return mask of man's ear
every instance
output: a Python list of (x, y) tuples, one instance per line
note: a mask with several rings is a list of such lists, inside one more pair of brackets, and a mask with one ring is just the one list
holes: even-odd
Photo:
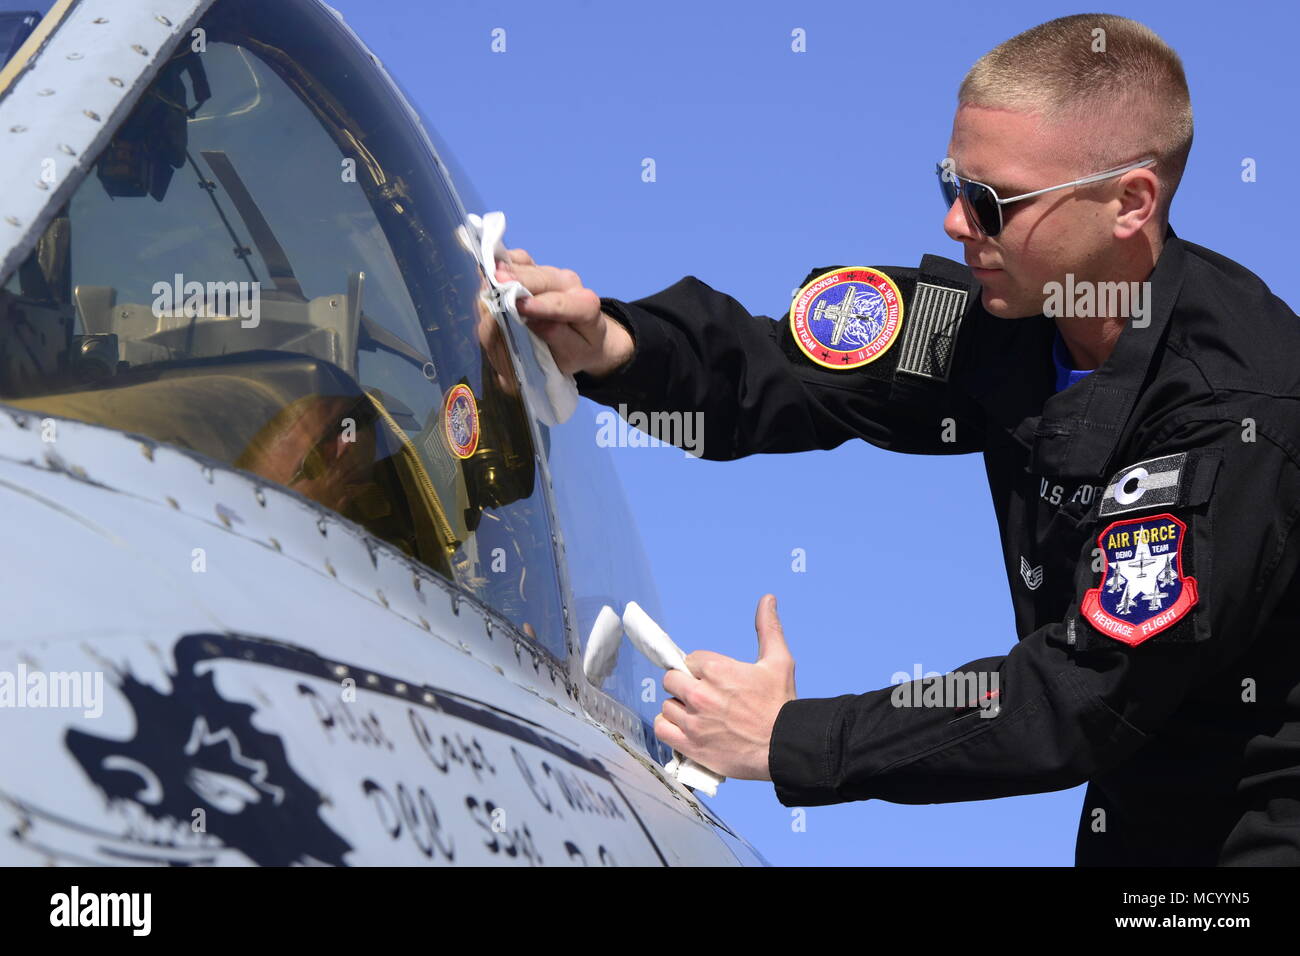
[(1120, 178), (1119, 206), (1114, 229), (1114, 236), (1118, 239), (1127, 239), (1138, 233), (1150, 222), (1155, 220), (1163, 188), (1157, 176), (1150, 167), (1131, 171)]

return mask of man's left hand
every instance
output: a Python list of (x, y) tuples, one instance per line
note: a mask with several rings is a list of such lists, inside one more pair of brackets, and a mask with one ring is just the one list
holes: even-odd
[(690, 675), (680, 670), (667, 671), (662, 684), (671, 696), (654, 722), (655, 735), (668, 746), (725, 777), (769, 781), (768, 754), (774, 723), (783, 705), (796, 697), (794, 674), (795, 664), (787, 646), (777, 613), (775, 595), (767, 594), (760, 601), (754, 618), (759, 648), (758, 660), (751, 664), (709, 651), (696, 651), (685, 657)]

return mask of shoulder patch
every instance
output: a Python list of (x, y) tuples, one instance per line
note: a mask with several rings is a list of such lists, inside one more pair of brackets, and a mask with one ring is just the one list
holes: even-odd
[(866, 267), (841, 267), (815, 276), (798, 291), (790, 308), (789, 318), (792, 335), (799, 348), (810, 360), (826, 368), (846, 370), (858, 368), (881, 357), (897, 340), (903, 324), (903, 299), (898, 287), (891, 278), (882, 272)]
[(1123, 469), (1108, 482), (1101, 501), (1099, 515), (1103, 517), (1148, 508), (1172, 506), (1178, 502), (1179, 490), (1187, 460), (1187, 453), (1178, 453), (1136, 462)]
[(939, 381), (948, 381), (957, 335), (967, 307), (968, 294), (966, 290), (939, 285), (918, 279), (912, 299), (909, 303), (910, 313), (898, 369), (902, 372)]
[(1115, 473), (1107, 483), (1099, 507), (1099, 517), (1104, 518), (1124, 513), (1157, 508), (1172, 508), (1199, 504), (1208, 500), (1222, 457), (1222, 448), (1209, 447), (1142, 460), (1126, 466)]
[(1183, 559), (1187, 524), (1167, 512), (1157, 515), (1126, 519), (1109, 524), (1098, 536), (1097, 542), (1105, 561), (1100, 586), (1087, 590), (1080, 607), (1081, 615), (1098, 631), (1133, 647), (1172, 626), (1188, 614), (1199, 601), (1196, 578), (1184, 576)]

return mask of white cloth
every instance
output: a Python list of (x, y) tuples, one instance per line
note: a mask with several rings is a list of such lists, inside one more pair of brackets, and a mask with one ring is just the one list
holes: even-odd
[(609, 605), (603, 605), (590, 632), (584, 654), (583, 665), (584, 673), (588, 681), (599, 689), (616, 667), (623, 633), (623, 626), (619, 615)]
[[(623, 628), (632, 644), (652, 662), (666, 670), (678, 669), (690, 674), (685, 661), (685, 654), (636, 602), (628, 602), (622, 617)], [(674, 756), (663, 768), (683, 785), (705, 792), (708, 796), (716, 796), (718, 785), (727, 778), (675, 751)]]
[(503, 239), (506, 224), (504, 212), (492, 211), (481, 216), (471, 213), (467, 214), (467, 223), (457, 227), (457, 235), (464, 246), (476, 257), (492, 288), (495, 303), (527, 337), (542, 377), (540, 381), (530, 374), (525, 360), (523, 387), (527, 395), (530, 408), (540, 421), (548, 427), (565, 422), (577, 407), (578, 394), (574, 376), (561, 373), (547, 344), (530, 329), (519, 313), (516, 304), (518, 299), (532, 295), (518, 280), (500, 283), (496, 276), (496, 261), (509, 261)]

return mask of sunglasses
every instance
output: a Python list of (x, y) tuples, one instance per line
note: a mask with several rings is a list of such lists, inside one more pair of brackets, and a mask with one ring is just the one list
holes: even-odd
[(1100, 181), (1118, 176), (1130, 171), (1156, 164), (1156, 158), (1144, 160), (1065, 183), (1008, 198), (999, 198), (992, 187), (957, 175), (952, 168), (941, 163), (935, 166), (946, 208), (951, 208), (952, 204), (960, 197), (968, 220), (976, 225), (987, 237), (997, 236), (1003, 228), (1002, 206), (1053, 191)]

